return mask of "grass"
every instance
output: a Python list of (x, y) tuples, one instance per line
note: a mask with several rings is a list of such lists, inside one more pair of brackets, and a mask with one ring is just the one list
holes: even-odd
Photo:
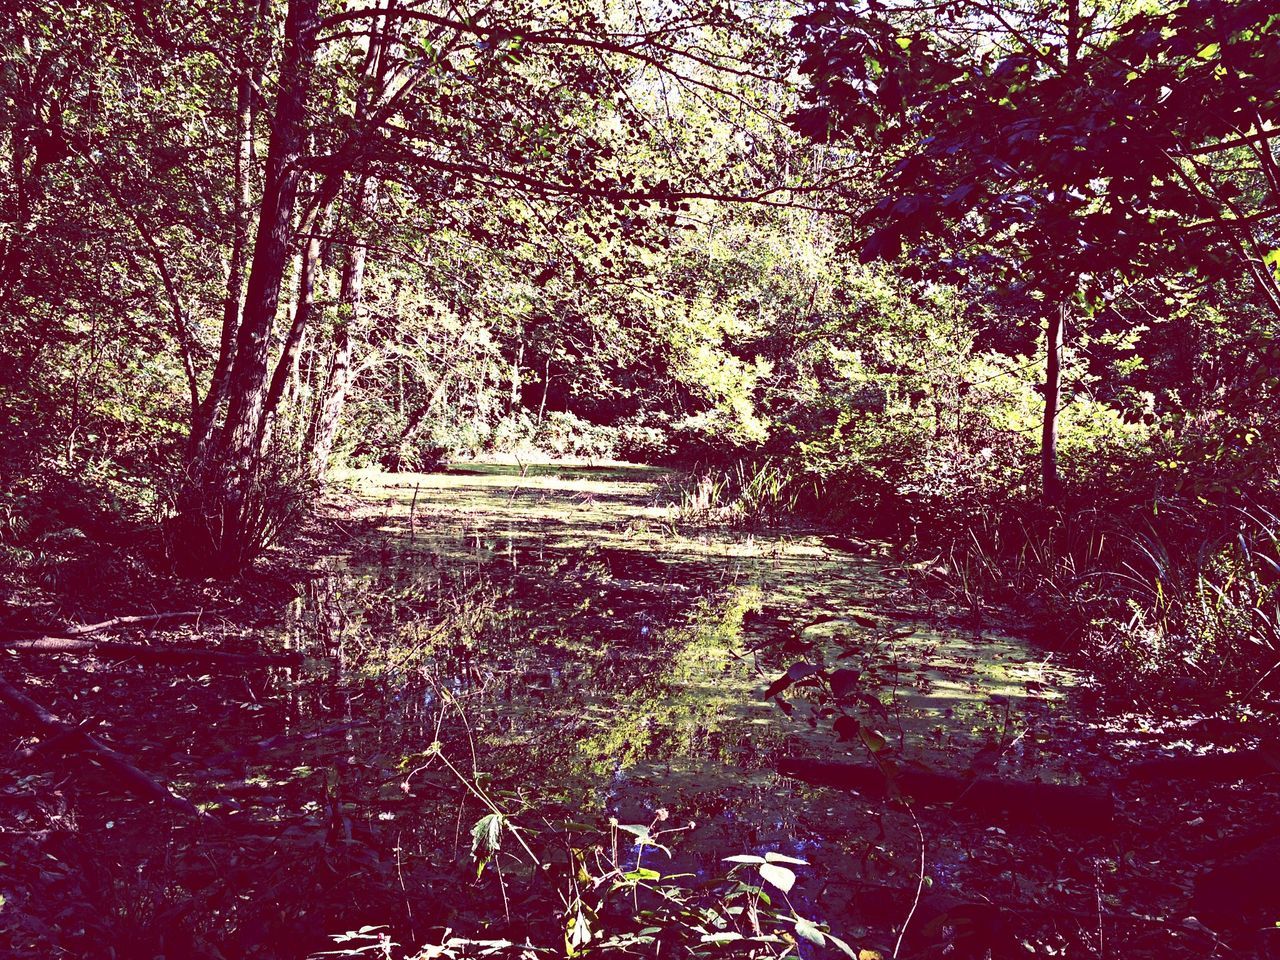
[(676, 513), (678, 525), (718, 525), (754, 529), (775, 525), (796, 512), (806, 491), (803, 476), (779, 463), (768, 459), (739, 461), (728, 467), (705, 469), (694, 474), (690, 483), (682, 493)]
[(1095, 657), (1103, 671), (1129, 682), (1137, 674), (1147, 679), (1146, 689), (1155, 695), (1191, 686), (1221, 697), (1254, 697), (1280, 669), (1280, 516), (1260, 504), (1208, 508), (1201, 504), (1162, 502), (1128, 514), (1101, 508), (1060, 515), (1029, 508), (1011, 517), (992, 512), (975, 517), (954, 537), (929, 551), (935, 558), (912, 567), (931, 588), (978, 615), (990, 604), (1028, 614), (1039, 626), (1040, 637)]

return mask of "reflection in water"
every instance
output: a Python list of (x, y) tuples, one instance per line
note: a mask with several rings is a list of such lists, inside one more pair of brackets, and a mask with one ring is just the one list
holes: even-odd
[[(511, 908), (509, 896), (535, 896), (512, 876), (475, 879), (472, 825), (495, 809), (533, 836), (567, 821), (649, 823), (662, 807), (686, 825), (680, 864), (695, 873), (713, 870), (725, 855), (771, 849), (800, 852), (814, 863), (813, 877), (796, 889), (795, 900), (838, 914), (848, 906), (848, 881), (895, 873), (894, 836), (903, 826), (857, 798), (795, 786), (772, 774), (781, 755), (841, 753), (826, 725), (797, 710), (792, 718), (759, 697), (767, 683), (797, 660), (855, 663), (884, 706), (885, 734), (904, 753), (943, 765), (988, 739), (1009, 736), (1009, 725), (1047, 711), (1063, 679), (1012, 640), (964, 636), (880, 618), (902, 590), (871, 561), (829, 551), (813, 535), (680, 535), (668, 525), (664, 475), (653, 471), (578, 474), (488, 468), (445, 475), (397, 478), (397, 486), (378, 489), (391, 517), (378, 533), (303, 585), (280, 630), (280, 642), (309, 657), (299, 676), (279, 675), (218, 723), (231, 747), (192, 789), (212, 807), (257, 821), (279, 819), (346, 885), (363, 876), (359, 896), (304, 923), (311, 929), (390, 921), (417, 935), (434, 925), (457, 927)], [(1019, 737), (1011, 754), (1033, 764), (1035, 738)], [(940, 877), (963, 858), (937, 865)]]

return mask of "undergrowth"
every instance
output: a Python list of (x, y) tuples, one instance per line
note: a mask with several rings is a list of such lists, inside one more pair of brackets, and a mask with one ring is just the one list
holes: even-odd
[(1280, 515), (1257, 503), (1212, 507), (1169, 499), (1126, 511), (1102, 507), (1059, 512), (1036, 508), (975, 517), (961, 536), (941, 541), (919, 540), (907, 547), (920, 582), (976, 614), (994, 604), (1031, 619), (1037, 640), (1089, 656), (1103, 678), (1111, 677), (1149, 696), (1183, 698), (1192, 695), (1224, 704), (1250, 701), (1280, 670)]
[[(1280, 682), (1280, 511), (1254, 500), (1218, 505), (1187, 495), (1155, 496), (1136, 504), (1118, 502), (1118, 492), (1098, 489), (1089, 504), (1081, 491), (1069, 505), (1051, 509), (1010, 491), (1002, 502), (965, 498), (960, 490), (922, 502), (918, 487), (896, 494), (849, 491), (847, 478), (823, 479), (779, 458), (766, 458), (701, 469), (686, 484), (675, 512), (677, 524), (760, 529), (799, 513), (827, 526), (890, 537), (913, 583), (978, 618), (1005, 610), (1026, 622), (1034, 640), (1088, 657), (1101, 675), (1128, 681), (1139, 675), (1145, 695), (1157, 698), (1196, 696), (1220, 703), (1246, 704)], [(884, 505), (876, 511), (865, 506), (874, 500)], [(850, 514), (851, 500), (864, 506)]]

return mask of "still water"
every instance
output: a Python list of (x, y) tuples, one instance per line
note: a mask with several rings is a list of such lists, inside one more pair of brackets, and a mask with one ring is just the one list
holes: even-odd
[[(854, 903), (860, 885), (911, 883), (919, 853), (911, 820), (877, 802), (783, 779), (774, 772), (782, 756), (867, 760), (866, 741), (839, 742), (802, 687), (784, 692), (785, 709), (761, 696), (793, 664), (855, 667), (886, 755), (961, 771), (982, 747), (997, 746), (1004, 773), (1052, 780), (1072, 777), (1053, 745), (1071, 673), (1014, 639), (972, 629), (948, 628), (865, 547), (800, 529), (758, 531), (698, 527), (680, 508), (678, 479), (655, 469), (473, 466), (443, 474), (360, 477), (367, 509), (381, 521), (304, 584), (273, 633), (274, 643), (306, 655), (305, 667), (251, 682), (221, 725), (226, 749), (186, 787), (223, 816), (283, 826), (282, 839), (314, 853), (355, 896), (319, 896), (309, 910), (280, 891), (281, 913), (311, 928), (389, 923), (402, 940), (487, 925), (487, 919), (543, 909), (494, 870), (517, 873), (530, 859), (519, 843), (608, 822), (661, 826), (671, 849), (640, 851), (656, 869), (709, 877), (723, 871), (726, 856), (774, 851), (805, 860), (791, 902), (849, 936), (875, 936)], [(937, 829), (928, 858), (934, 881), (962, 883), (974, 846)], [(489, 870), (479, 878), (473, 826), (491, 812), (514, 826)]]

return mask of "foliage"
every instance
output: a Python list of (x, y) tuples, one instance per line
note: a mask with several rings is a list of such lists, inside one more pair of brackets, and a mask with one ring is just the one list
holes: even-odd
[[(1249, 261), (1265, 296), (1275, 297), (1255, 228), (1274, 212), (1276, 186), (1267, 129), (1280, 115), (1280, 102), (1272, 79), (1280, 51), (1275, 12), (1267, 2), (1192, 3), (1139, 12), (1116, 23), (1100, 8), (1001, 5), (947, 10), (927, 30), (910, 6), (859, 5), (823, 2), (798, 20), (796, 31), (806, 40), (804, 70), (815, 82), (795, 122), (821, 140), (848, 134), (872, 137), (896, 158), (883, 183), (884, 195), (865, 217), (874, 227), (861, 250), (866, 258), (895, 257), (906, 247), (939, 237), (945, 249), (981, 250), (987, 270), (1003, 256), (1002, 271), (1053, 295), (1073, 294), (1083, 280), (1093, 296), (1110, 294), (1115, 278), (1167, 277), (1189, 270), (1220, 278)], [(967, 27), (986, 15), (986, 34), (975, 44)], [(1225, 156), (1243, 161), (1243, 170), (1230, 171)]]
[[(661, 827), (670, 815), (660, 808), (650, 824), (622, 824), (612, 820), (602, 844), (585, 835), (566, 838), (570, 860), (557, 866), (563, 912), (559, 917), (524, 916), (528, 936), (521, 942), (489, 936), (481, 938), (447, 931), (440, 942), (401, 952), (383, 928), (369, 926), (332, 937), (338, 948), (324, 954), (331, 956), (379, 955), (414, 960), (483, 956), (531, 958), (546, 957), (648, 956), (655, 950), (673, 950), (687, 957), (719, 957), (727, 948), (746, 957), (780, 957), (793, 955), (800, 940), (831, 949), (835, 954), (856, 958), (857, 952), (825, 924), (799, 915), (788, 897), (797, 881), (796, 869), (807, 866), (806, 861), (774, 851), (725, 857), (722, 875), (710, 879), (663, 870), (674, 854), (668, 845), (689, 827)], [(480, 870), (497, 849), (494, 813), (475, 823), (476, 857)]]

